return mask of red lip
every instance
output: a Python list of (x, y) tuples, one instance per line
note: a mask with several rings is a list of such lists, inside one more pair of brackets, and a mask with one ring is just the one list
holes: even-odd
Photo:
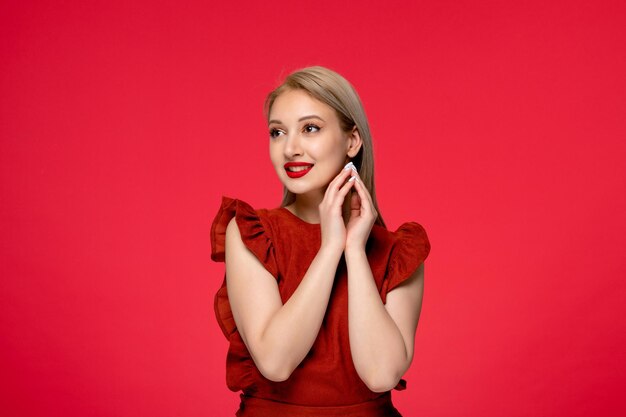
[[(291, 178), (297, 178), (301, 177), (305, 175), (310, 171), (314, 164), (302, 162), (290, 162), (285, 164), (284, 163), (284, 167), (287, 175)], [(303, 166), (307, 166), (309, 168), (298, 172), (292, 172), (287, 169), (287, 168), (292, 167), (299, 167)]]

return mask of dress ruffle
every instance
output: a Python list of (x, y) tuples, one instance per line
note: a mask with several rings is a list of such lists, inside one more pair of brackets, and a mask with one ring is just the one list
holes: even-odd
[[(247, 203), (238, 199), (222, 196), (222, 203), (214, 220), (211, 227), (211, 260), (218, 262), (225, 262), (225, 243), (226, 229), (229, 222), (234, 217), (244, 244), (274, 277), (278, 279), (278, 268), (274, 253), (274, 247), (267, 229), (257, 211)], [(221, 287), (215, 295), (214, 304), (215, 313), (219, 324), (222, 331), (227, 338), (237, 329), (234, 321), (227, 294), (225, 276)]]
[(386, 294), (398, 286), (410, 277), (413, 273), (424, 261), (427, 257), (430, 251), (430, 243), (425, 230), (421, 225), (415, 222), (407, 222), (399, 226), (393, 234), (395, 238), (389, 257), (386, 274), (383, 283), (381, 294), (383, 302), (386, 302)]

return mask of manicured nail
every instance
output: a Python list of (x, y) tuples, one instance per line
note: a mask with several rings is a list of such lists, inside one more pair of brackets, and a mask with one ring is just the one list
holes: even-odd
[(344, 166), (344, 169), (351, 168), (354, 172), (358, 173), (358, 172), (355, 166), (352, 161), (350, 162)]
[(353, 176), (347, 181), (349, 182), (353, 181), (357, 179), (355, 176)]

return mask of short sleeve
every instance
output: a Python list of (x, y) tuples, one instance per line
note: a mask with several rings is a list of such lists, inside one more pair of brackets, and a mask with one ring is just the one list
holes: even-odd
[[(231, 219), (235, 218), (243, 243), (255, 256), (268, 271), (276, 278), (278, 277), (278, 268), (274, 253), (274, 247), (271, 240), (271, 231), (265, 224), (258, 211), (242, 200), (222, 196), (221, 205), (213, 221), (210, 234), (211, 246), (211, 259), (216, 262), (225, 262), (225, 239), (227, 226)], [(228, 338), (236, 329), (227, 295), (225, 276), (222, 285), (215, 296), (214, 304), (217, 320), (224, 334)]]
[(427, 257), (430, 251), (430, 243), (425, 230), (421, 225), (415, 222), (405, 222), (393, 233), (394, 238), (387, 265), (387, 268), (381, 292), (383, 302), (386, 302), (386, 294), (398, 286), (410, 277), (413, 273), (424, 261)]

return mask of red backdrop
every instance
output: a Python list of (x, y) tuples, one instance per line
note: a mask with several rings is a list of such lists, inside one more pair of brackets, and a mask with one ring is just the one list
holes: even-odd
[(239, 399), (225, 387), (226, 343), (213, 317), (212, 298), (222, 279), (225, 265), (210, 262), (209, 229), (223, 194), (243, 199), (256, 207), (277, 207), (282, 189), (270, 163), (262, 107), (264, 96), (288, 71), (319, 63), (344, 74), (360, 92), (373, 129), (380, 209), (391, 229), (410, 219), (425, 225), (433, 248), (426, 264), (426, 289), (414, 363), (406, 376), (408, 389), (393, 395), (404, 416), (604, 416), (624, 414), (626, 254), (626, 8), (623, 1), (513, 2), (391, 2), (351, 5), (338, 2), (156, 2), (4, 1), (0, 7), (0, 275), (0, 408), (5, 416), (233, 416)]

